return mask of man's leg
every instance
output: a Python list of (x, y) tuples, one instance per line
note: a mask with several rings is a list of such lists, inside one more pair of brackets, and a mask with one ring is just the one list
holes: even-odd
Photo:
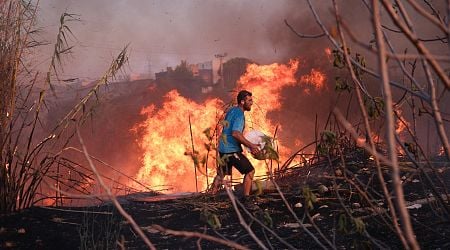
[(255, 170), (251, 163), (246, 156), (241, 153), (243, 152), (238, 152), (233, 154), (233, 157), (230, 158), (232, 164), (238, 169), (241, 174), (244, 174), (243, 185), (243, 193), (244, 197), (250, 195), (251, 188)]
[(244, 196), (249, 196), (250, 194), (251, 189), (252, 185), (253, 178), (254, 176), (255, 170), (252, 170), (252, 171), (246, 174), (245, 174), (243, 182), (244, 190)]
[(228, 160), (226, 160), (226, 165), (220, 166), (218, 166), (217, 170), (217, 174), (214, 179), (211, 188), (211, 194), (215, 194), (218, 192), (219, 188), (223, 183), (224, 185), (224, 179), (225, 175), (231, 175), (231, 166), (228, 166)]

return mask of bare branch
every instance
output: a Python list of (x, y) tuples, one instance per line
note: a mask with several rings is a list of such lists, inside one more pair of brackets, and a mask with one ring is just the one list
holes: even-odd
[[(396, 212), (390, 196), (381, 170), (380, 160), (376, 153), (374, 156), (375, 162), (377, 169), (377, 174), (379, 179), (380, 185), (383, 191), (386, 201), (387, 201), (393, 224), (398, 236), (405, 247), (407, 245), (405, 237), (402, 232), (398, 225)], [(372, 138), (372, 130), (370, 126), (368, 116), (362, 97), (360, 90), (358, 87), (360, 84), (356, 85), (355, 83), (359, 107), (362, 114), (365, 127), (366, 131), (366, 137), (369, 141), (370, 147), (370, 151), (376, 152), (375, 144)], [(344, 54), (348, 65), (350, 61), (349, 56), (347, 52), (347, 47), (345, 38), (341, 28), (339, 20), (337, 20), (339, 34), (343, 42)], [(348, 66), (348, 69), (350, 71), (353, 81), (360, 81), (356, 76), (354, 71), (352, 67)], [(333, 0), (334, 5), (336, 14), (338, 17), (338, 8), (337, 4), (335, 0)]]
[(228, 186), (226, 186), (226, 191), (232, 203), (234, 209), (238, 217), (240, 223), (249, 234), (251, 237), (258, 245), (260, 247), (267, 250), (268, 249), (255, 234), (248, 224), (247, 224), (239, 211), (238, 206), (237, 208), (235, 197), (232, 192)]
[(396, 198), (395, 199), (402, 223), (403, 229), (409, 245), (403, 247), (414, 249), (418, 249), (420, 248), (415, 237), (412, 227), (408, 211), (405, 204), (403, 189), (401, 182), (396, 149), (395, 134), (395, 125), (393, 112), (392, 93), (389, 84), (389, 80), (385, 51), (386, 51), (383, 36), (381, 29), (380, 16), (380, 11), (378, 3), (378, 0), (372, 0), (373, 13), (372, 16), (376, 39), (379, 52), (378, 59), (379, 66), (382, 79), (382, 86), (383, 86), (386, 117), (386, 129), (389, 157), (392, 163), (392, 177)]
[(159, 225), (153, 224), (155, 225), (151, 225), (152, 228), (161, 232), (172, 235), (184, 237), (193, 238), (205, 239), (206, 240), (219, 243), (223, 245), (228, 246), (235, 249), (247, 250), (250, 249), (246, 247), (237, 243), (231, 241), (225, 240), (212, 236), (203, 233), (195, 232), (183, 231), (179, 231), (168, 229), (165, 228)]
[(88, 161), (89, 165), (94, 173), (95, 173), (97, 180), (103, 188), (107, 193), (112, 202), (122, 216), (131, 224), (133, 229), (134, 229), (149, 248), (153, 250), (156, 250), (156, 247), (152, 244), (148, 238), (142, 230), (137, 224), (134, 220), (122, 207), (114, 195), (113, 196), (110, 190), (103, 181), (103, 180), (92, 161), (88, 153), (83, 140), (80, 133), (78, 129), (77, 130), (77, 134), (84, 154), (87, 161)]
[(293, 33), (297, 35), (298, 37), (303, 38), (319, 38), (325, 36), (325, 33), (320, 34), (316, 35), (307, 35), (299, 33), (290, 25), (286, 19), (284, 21), (285, 23)]
[(428, 65), (426, 61), (423, 61), (424, 68), (427, 78), (427, 80), (429, 84), (431, 95), (431, 103), (433, 115), (434, 120), (435, 118), (435, 123), (438, 133), (443, 145), (447, 159), (449, 159), (450, 161), (450, 146), (446, 132), (444, 128), (442, 117), (439, 108), (436, 98), (436, 88), (434, 80), (432, 76)]
[[(448, 29), (445, 25), (445, 23), (441, 19), (437, 17), (432, 15), (421, 7), (415, 0), (408, 0), (408, 3), (420, 14), (426, 18), (434, 24), (443, 32), (446, 34), (448, 34), (450, 33), (450, 29)], [(428, 2), (426, 3), (430, 6)]]
[(450, 89), (450, 80), (445, 72), (437, 62), (431, 55), (429, 51), (410, 29), (408, 28), (400, 21), (398, 16), (393, 9), (392, 5), (386, 0), (382, 0), (383, 5), (388, 12), (391, 17), (398, 27), (402, 30), (405, 35), (414, 45), (420, 52), (426, 56), (427, 60), (431, 66), (445, 85), (447, 89)]

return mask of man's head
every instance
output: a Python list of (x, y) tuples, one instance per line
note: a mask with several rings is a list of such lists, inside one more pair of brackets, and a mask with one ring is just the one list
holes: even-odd
[(246, 90), (243, 90), (239, 92), (237, 96), (237, 102), (239, 106), (243, 108), (244, 111), (250, 111), (251, 109), (252, 103), (253, 105), (252, 93)]

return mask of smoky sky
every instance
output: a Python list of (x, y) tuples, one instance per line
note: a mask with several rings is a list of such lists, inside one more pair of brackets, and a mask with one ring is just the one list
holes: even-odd
[[(212, 60), (215, 54), (228, 53), (227, 59), (235, 57), (245, 57), (264, 64), (277, 62), (300, 55), (307, 50), (298, 49), (301, 43), (285, 25), (284, 20), (291, 21), (292, 25), (303, 31), (319, 32), (305, 1), (284, 0), (280, 1), (251, 1), (243, 0), (220, 1), (216, 0), (208, 1), (191, 0), (187, 1), (135, 0), (131, 1), (119, 0), (108, 1), (104, 0), (89, 1), (85, 0), (49, 0), (40, 2), (40, 12), (38, 25), (43, 28), (42, 38), (51, 43), (43, 49), (41, 61), (50, 58), (53, 43), (56, 37), (60, 17), (63, 12), (79, 15), (81, 21), (67, 23), (74, 35), (70, 42), (74, 47), (72, 56), (66, 58), (64, 74), (70, 77), (96, 77), (105, 70), (113, 58), (125, 46), (129, 44), (130, 51), (129, 55), (130, 63), (128, 70), (129, 74), (156, 73), (170, 66), (175, 66), (182, 60), (186, 60), (190, 63), (197, 63)], [(328, 11), (330, 7), (328, 1), (317, 1), (316, 5), (319, 10)]]

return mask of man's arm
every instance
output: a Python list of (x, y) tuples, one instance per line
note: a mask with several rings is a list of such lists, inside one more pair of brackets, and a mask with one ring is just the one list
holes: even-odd
[(234, 130), (233, 132), (232, 130), (232, 136), (239, 142), (249, 148), (251, 153), (254, 154), (258, 154), (260, 151), (259, 146), (258, 144), (254, 144), (247, 140), (240, 131), (238, 131)]

